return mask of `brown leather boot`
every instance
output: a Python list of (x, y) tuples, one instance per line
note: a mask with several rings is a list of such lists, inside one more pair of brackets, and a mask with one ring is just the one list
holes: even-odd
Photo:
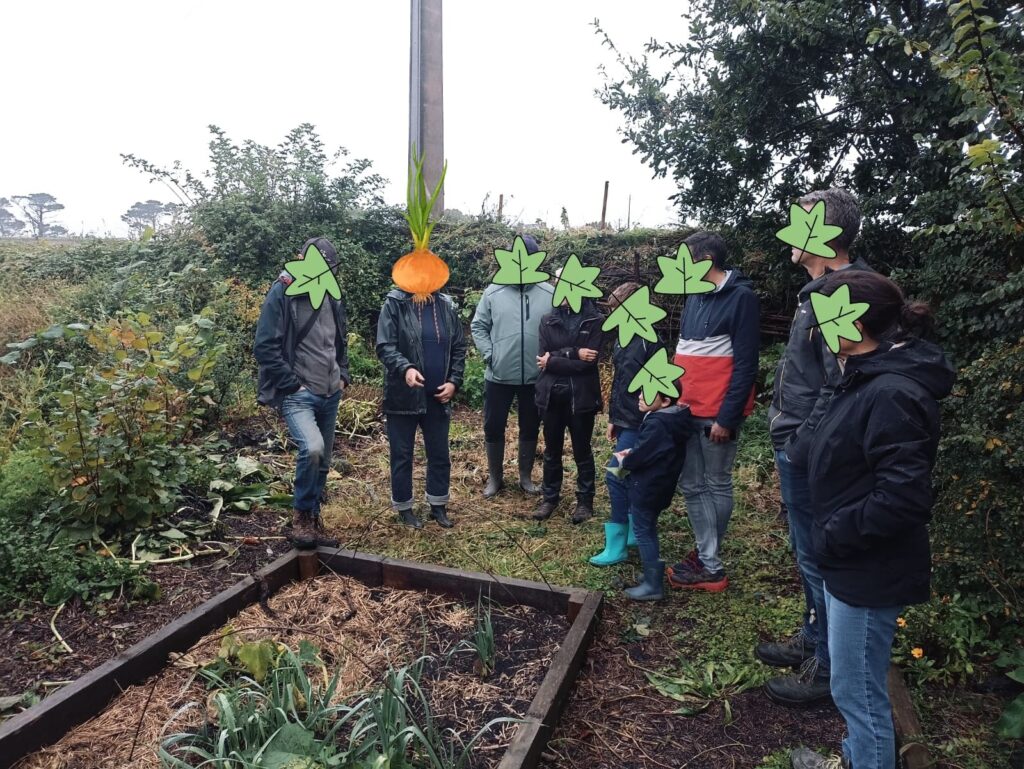
[(291, 541), (294, 547), (298, 549), (312, 549), (316, 547), (316, 534), (313, 525), (312, 517), (310, 513), (297, 510), (293, 510), (293, 522), (291, 536)]

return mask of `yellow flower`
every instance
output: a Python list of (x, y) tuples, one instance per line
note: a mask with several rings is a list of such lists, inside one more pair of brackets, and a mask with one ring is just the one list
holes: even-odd
[(902, 617), (898, 617), (896, 621), (898, 627), (903, 628), (904, 628), (908, 625), (907, 624), (906, 620)]
[(916, 659), (921, 659), (924, 655), (923, 649), (919, 647), (914, 647), (911, 651), (912, 656)]

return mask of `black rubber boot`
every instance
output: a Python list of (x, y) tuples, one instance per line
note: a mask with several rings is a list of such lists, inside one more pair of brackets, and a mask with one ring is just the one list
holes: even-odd
[(452, 528), (454, 524), (448, 517), (446, 507), (446, 505), (438, 505), (430, 504), (430, 517), (438, 523), (442, 527), (448, 529)]
[(423, 523), (415, 514), (411, 508), (398, 511), (398, 515), (401, 523), (405, 525), (418, 530), (423, 528)]
[(488, 468), (488, 480), (483, 495), (486, 498), (491, 498), (498, 494), (504, 486), (503, 477), (504, 443), (486, 443), (486, 452)]
[(532, 442), (519, 442), (519, 449), (518, 463), (519, 471), (519, 486), (525, 493), (533, 495), (541, 493), (541, 489), (532, 482), (532, 470), (535, 463), (537, 442)]

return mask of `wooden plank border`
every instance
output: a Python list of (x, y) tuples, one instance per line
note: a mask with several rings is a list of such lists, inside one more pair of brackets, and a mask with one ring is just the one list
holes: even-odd
[(897, 747), (904, 769), (926, 769), (935, 766), (925, 742), (919, 719), (910, 694), (902, 674), (897, 666), (891, 665), (888, 674), (888, 686), (892, 708)]
[[(260, 598), (259, 581), (249, 576), (182, 616), (170, 622), (138, 643), (85, 674), (38, 704), (0, 724), (0, 769), (7, 769), (25, 756), (59, 740), (72, 728), (92, 718), (104, 708), (126, 687), (138, 684), (164, 668), (171, 652), (185, 651), (210, 631), (224, 624), (241, 610)], [(272, 593), (298, 577), (296, 551), (290, 551), (257, 572)]]

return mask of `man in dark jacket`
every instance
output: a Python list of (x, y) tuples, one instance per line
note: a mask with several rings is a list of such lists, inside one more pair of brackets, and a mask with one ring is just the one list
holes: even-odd
[(593, 516), (593, 501), (595, 493), (595, 463), (591, 444), (595, 418), (603, 407), (598, 366), (598, 361), (603, 339), (602, 325), (604, 318), (592, 300), (584, 299), (579, 313), (572, 312), (566, 303), (542, 317), (540, 328), (538, 366), (542, 370), (535, 389), (537, 405), (543, 421), (545, 444), (543, 463), (543, 500), (532, 518), (544, 521), (552, 515), (560, 499), (563, 477), (563, 455), (565, 430), (569, 430), (577, 472), (577, 503), (571, 521), (577, 525)]
[(419, 529), (423, 524), (413, 511), (412, 467), (416, 428), (421, 428), (427, 459), (426, 495), (431, 517), (446, 529), (453, 525), (447, 514), (450, 480), (449, 431), (452, 399), (463, 381), (466, 347), (463, 328), (451, 298), (436, 291), (424, 304), (414, 303), (412, 294), (397, 288), (387, 295), (378, 320), (376, 353), (386, 369), (382, 410), (386, 417), (390, 454), (392, 505), (404, 524)]
[[(519, 455), (519, 487), (529, 494), (536, 494), (540, 491), (532, 481), (531, 474), (535, 459), (540, 420), (536, 404), (534, 387), (539, 374), (537, 363), (539, 327), (541, 319), (550, 307), (554, 290), (548, 282), (525, 285), (509, 285), (491, 284), (484, 291), (471, 323), (473, 339), (486, 364), (484, 389), (484, 429), (488, 467), (488, 481), (482, 496), (492, 498), (504, 487), (503, 468), (505, 450), (505, 434), (509, 412), (514, 399), (518, 402)], [(525, 234), (522, 238), (528, 253), (536, 253), (540, 250), (533, 237)]]
[(676, 588), (721, 591), (729, 585), (719, 553), (733, 509), (733, 470), (741, 425), (754, 408), (754, 383), (758, 369), (760, 330), (760, 304), (748, 278), (726, 264), (727, 248), (723, 239), (713, 232), (697, 232), (685, 240), (695, 261), (711, 260), (712, 265), (705, 278), (717, 287), (711, 292), (687, 297), (681, 320), (675, 362), (683, 368), (680, 402), (689, 406), (693, 428), (686, 451), (686, 461), (679, 479), (679, 488), (686, 500), (686, 511), (693, 530), (696, 547), (685, 560), (669, 569), (669, 586)]
[(837, 255), (832, 260), (792, 248), (791, 260), (805, 269), (811, 279), (801, 290), (787, 345), (777, 368), (768, 416), (779, 476), (782, 498), (787, 510), (791, 541), (803, 582), (806, 606), (803, 628), (786, 641), (759, 644), (754, 652), (761, 661), (773, 666), (799, 668), (798, 673), (771, 679), (766, 685), (766, 693), (778, 703), (800, 705), (829, 699), (830, 659), (828, 649), (827, 614), (822, 577), (813, 548), (811, 536), (813, 515), (808, 471), (805, 463), (797, 458), (793, 449), (810, 432), (825, 410), (839, 376), (838, 364), (827, 348), (816, 324), (810, 302), (810, 293), (820, 290), (828, 274), (844, 269), (871, 270), (863, 260), (850, 261), (849, 251), (859, 231), (861, 216), (856, 199), (847, 191), (835, 188), (807, 194), (797, 202), (807, 211), (820, 201), (825, 201), (826, 223), (841, 227), (842, 233), (829, 243)]
[[(292, 540), (297, 548), (315, 547), (321, 529), (320, 506), (331, 459), (337, 413), (344, 388), (349, 382), (345, 304), (327, 295), (319, 309), (314, 309), (307, 295), (287, 296), (285, 291), (293, 278), (283, 270), (264, 300), (256, 331), (254, 353), (259, 365), (258, 402), (278, 409), (286, 421), (291, 436), (299, 448), (294, 487)], [(332, 270), (337, 264), (337, 250), (327, 238), (321, 237), (306, 241), (298, 258), (304, 258), (309, 247), (316, 246)], [(326, 544), (332, 540), (321, 539)]]

